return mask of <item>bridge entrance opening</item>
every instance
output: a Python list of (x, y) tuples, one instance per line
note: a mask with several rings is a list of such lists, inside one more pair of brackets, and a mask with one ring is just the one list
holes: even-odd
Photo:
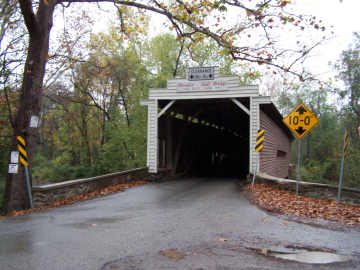
[[(223, 98), (221, 99), (206, 99), (176, 100), (166, 112), (158, 120), (158, 160), (159, 168), (166, 168), (171, 170), (175, 173), (185, 173), (190, 175), (212, 177), (210, 176), (223, 177), (245, 177), (249, 172), (249, 124), (250, 122), (248, 113), (251, 99), (247, 98), (228, 99)], [(171, 100), (159, 100), (159, 112), (170, 104)]]
[[(220, 76), (220, 70), (216, 67), (196, 67), (188, 69), (186, 77), (167, 80), (167, 88), (150, 89), (147, 101), (142, 99), (141, 104), (148, 107), (147, 140), (147, 166), (150, 173), (156, 173), (160, 170), (165, 169), (175, 173), (185, 173), (197, 176), (217, 176), (242, 177), (255, 171), (279, 177), (289, 177), (290, 145), (293, 138), (291, 132), (283, 122), (283, 118), (272, 102), (270, 97), (260, 95), (258, 86), (254, 85), (241, 86), (237, 76)], [(256, 136), (260, 128), (264, 130), (264, 147), (261, 153), (255, 151)]]

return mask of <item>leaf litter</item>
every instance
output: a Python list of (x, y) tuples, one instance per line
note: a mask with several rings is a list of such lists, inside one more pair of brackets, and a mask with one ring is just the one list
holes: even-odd
[[(337, 222), (341, 224), (351, 226), (360, 225), (360, 207), (358, 206), (341, 203), (338, 203), (334, 200), (301, 196), (296, 197), (296, 193), (282, 190), (280, 188), (262, 183), (257, 183), (252, 189), (250, 184), (246, 186), (246, 189), (249, 193), (252, 200), (261, 207), (269, 211), (274, 212), (301, 217), (322, 219), (325, 220)], [(287, 223), (283, 221), (283, 225), (287, 225)]]
[[(81, 194), (59, 201), (55, 202), (51, 205), (38, 207), (36, 208), (17, 211), (12, 211), (9, 215), (5, 216), (0, 216), (0, 218), (8, 218), (16, 216), (20, 216), (51, 209), (73, 204), (79, 202), (96, 198), (108, 195), (115, 193), (124, 191), (127, 189), (138, 186), (147, 184), (150, 182), (142, 180), (138, 180), (130, 183), (126, 183), (114, 185), (85, 194)], [(97, 225), (93, 223), (94, 227)]]

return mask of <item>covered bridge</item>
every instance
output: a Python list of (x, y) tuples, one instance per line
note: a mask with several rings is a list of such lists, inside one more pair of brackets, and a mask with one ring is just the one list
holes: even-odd
[(282, 116), (271, 101), (269, 96), (260, 96), (258, 86), (240, 86), (238, 78), (233, 76), (220, 77), (218, 69), (213, 67), (188, 68), (187, 78), (177, 79), (171, 79), (167, 81), (167, 88), (161, 89), (150, 89), (148, 100), (140, 102), (148, 107), (147, 154), (147, 164), (149, 172), (156, 173), (160, 168), (169, 169), (174, 173), (183, 172), (199, 176), (220, 176), (243, 177), (254, 170), (259, 153), (254, 151), (256, 136), (259, 129), (265, 129), (264, 148), (260, 154), (258, 170), (270, 175), (284, 178), (288, 177), (288, 170), (290, 158), (290, 145), (294, 137), (282, 120)]

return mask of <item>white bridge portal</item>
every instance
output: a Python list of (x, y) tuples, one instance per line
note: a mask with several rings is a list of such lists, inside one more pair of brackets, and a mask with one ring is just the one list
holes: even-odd
[[(195, 72), (190, 69), (187, 74), (187, 78), (177, 79), (171, 79), (167, 81), (167, 88), (161, 89), (150, 89), (148, 100), (140, 102), (148, 107), (147, 156), (147, 164), (149, 172), (156, 173), (159, 168), (166, 168), (178, 172), (187, 172), (196, 171), (202, 169), (211, 171), (215, 166), (218, 171), (227, 172), (234, 171), (235, 175), (242, 173), (247, 174), (255, 168), (255, 163), (258, 157), (261, 165), (257, 169), (272, 175), (282, 177), (287, 177), (290, 154), (290, 144), (293, 139), (292, 134), (282, 122), (282, 117), (269, 97), (259, 95), (259, 86), (240, 86), (238, 77), (232, 76), (220, 76), (218, 68), (211, 67)], [(254, 151), (255, 140), (257, 132), (261, 128), (265, 128), (264, 151), (260, 154)], [(235, 169), (241, 168), (241, 172)], [(198, 81), (194, 74), (199, 77)]]

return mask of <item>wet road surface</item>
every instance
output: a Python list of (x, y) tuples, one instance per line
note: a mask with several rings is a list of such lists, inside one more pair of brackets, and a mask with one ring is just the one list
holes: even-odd
[(130, 189), (124, 192), (49, 211), (4, 220), (0, 220), (0, 270), (15, 269), (39, 270), (48, 269), (155, 269), (223, 269), (312, 269), (314, 265), (288, 261), (264, 255), (271, 251), (288, 252), (294, 247), (311, 247), (315, 250), (330, 250), (342, 255), (352, 256), (352, 261), (322, 265), (316, 265), (316, 269), (360, 269), (359, 257), (360, 247), (360, 232), (355, 230), (343, 231), (335, 231), (293, 222), (281, 216), (270, 215), (248, 202), (245, 198), (238, 181), (225, 179), (208, 179), (194, 178), (146, 185)]

